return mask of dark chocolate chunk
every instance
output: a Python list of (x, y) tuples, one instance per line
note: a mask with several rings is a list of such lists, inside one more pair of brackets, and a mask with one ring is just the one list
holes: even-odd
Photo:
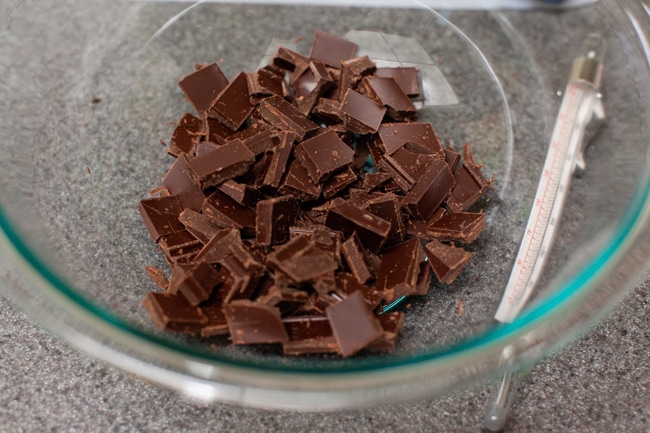
[(343, 190), (357, 181), (358, 176), (349, 166), (330, 176), (323, 184), (323, 195), (326, 199), (330, 199), (340, 194)]
[(394, 79), (405, 94), (409, 96), (418, 96), (420, 92), (419, 82), (417, 73), (418, 73), (417, 69), (413, 67), (378, 67), (375, 72), (375, 77), (390, 77)]
[(299, 78), (309, 67), (310, 59), (307, 57), (297, 52), (284, 47), (279, 47), (278, 49), (271, 59), (272, 65), (280, 67), (293, 73), (291, 83), (293, 84), (297, 78)]
[(172, 264), (183, 263), (187, 263), (193, 260), (196, 255), (202, 247), (202, 243), (187, 231), (180, 231), (161, 237), (159, 240), (159, 245), (168, 263)]
[(334, 270), (339, 266), (329, 253), (320, 248), (314, 241), (305, 236), (296, 236), (283, 245), (279, 246), (274, 252), (268, 255), (267, 259), (269, 263), (279, 269), (296, 283), (301, 283), (316, 279), (316, 278)]
[(428, 233), (440, 241), (457, 241), (465, 243), (471, 243), (476, 240), (485, 227), (485, 215), (481, 213), (472, 213), (461, 212), (457, 213), (450, 213), (445, 215), (428, 227)]
[(385, 172), (376, 172), (374, 173), (366, 173), (363, 179), (362, 186), (363, 190), (369, 192), (374, 189), (379, 187), (390, 179), (391, 175)]
[(360, 284), (365, 284), (372, 276), (369, 266), (367, 257), (356, 232), (346, 240), (341, 246), (341, 252), (349, 268), (354, 276)]
[(206, 117), (205, 120), (205, 131), (206, 141), (217, 144), (224, 144), (227, 139), (236, 132), (222, 123), (217, 119)]
[(355, 232), (357, 232), (364, 247), (372, 252), (378, 252), (383, 245), (391, 229), (391, 223), (340, 198), (335, 198), (327, 214), (325, 225), (334, 230), (340, 230), (347, 238)]
[(344, 357), (348, 357), (358, 352), (380, 337), (383, 333), (383, 329), (365, 301), (361, 293), (357, 291), (352, 293), (336, 304), (327, 308), (326, 311), (335, 338), (339, 347), (340, 354)]
[(392, 157), (386, 154), (379, 159), (377, 163), (377, 167), (390, 175), (392, 179), (399, 187), (403, 191), (407, 192), (412, 188), (415, 183), (415, 180), (412, 172), (404, 167)]
[(363, 208), (373, 214), (391, 223), (391, 228), (385, 243), (390, 244), (400, 242), (404, 239), (406, 233), (402, 215), (400, 199), (395, 194), (387, 193), (377, 197), (371, 198), (363, 204)]
[(373, 100), (349, 88), (342, 99), (341, 110), (345, 127), (355, 133), (363, 135), (377, 132), (386, 111), (386, 109)]
[(296, 81), (296, 96), (298, 108), (303, 115), (308, 116), (322, 95), (330, 88), (334, 85), (334, 81), (331, 77), (327, 69), (323, 63), (317, 60), (310, 61), (310, 68), (301, 78)]
[(429, 167), (416, 182), (411, 189), (403, 199), (402, 205), (408, 208), (412, 215), (418, 219), (425, 220), (431, 217), (436, 210), (449, 194), (455, 185), (455, 181), (453, 176), (444, 160), (434, 160)]
[(277, 134), (277, 145), (268, 151), (266, 157), (268, 161), (258, 175), (260, 186), (268, 186), (276, 188), (280, 186), (284, 173), (286, 170), (290, 155), (293, 149), (293, 144), (298, 135), (289, 131), (283, 131)]
[(212, 63), (188, 75), (180, 80), (179, 85), (188, 99), (200, 115), (207, 111), (220, 93), (228, 86), (228, 81), (216, 63)]
[(376, 67), (374, 63), (366, 56), (361, 57), (348, 60), (341, 62), (341, 71), (338, 84), (338, 93), (336, 99), (342, 100), (346, 92), (350, 89), (355, 89), (357, 85), (365, 75), (367, 75), (375, 71)]
[(179, 221), (184, 225), (186, 230), (202, 243), (205, 244), (218, 232), (223, 229), (214, 218), (187, 208), (179, 215)]
[(221, 275), (216, 269), (206, 262), (201, 262), (187, 266), (177, 266), (173, 269), (182, 269), (182, 275), (174, 283), (173, 292), (180, 292), (187, 300), (191, 305), (196, 306), (210, 297), (214, 288), (218, 285), (222, 283), (222, 279)]
[(431, 150), (432, 153), (436, 153), (444, 158), (444, 152), (439, 139), (435, 131), (430, 123), (411, 122), (413, 123), (388, 123), (382, 124), (378, 131), (379, 137), (379, 143), (386, 154), (390, 155), (403, 146), (408, 142), (420, 145)]
[(303, 167), (299, 161), (294, 160), (291, 164), (283, 182), (279, 190), (282, 194), (293, 195), (297, 198), (304, 201), (316, 200), (320, 197), (323, 185), (313, 182), (308, 173), (307, 169)]
[(367, 349), (372, 351), (387, 352), (392, 352), (395, 348), (398, 336), (403, 326), (404, 318), (404, 312), (389, 312), (378, 315), (378, 319), (384, 331), (382, 336), (368, 345)]
[(215, 186), (228, 179), (245, 173), (248, 168), (255, 160), (255, 156), (241, 140), (234, 140), (218, 147), (213, 151), (200, 157), (197, 157), (189, 161), (189, 166), (194, 176), (204, 189), (210, 186)]
[(229, 179), (225, 181), (218, 186), (219, 190), (227, 195), (239, 204), (248, 207), (255, 206), (261, 197), (261, 192), (255, 187)]
[(342, 61), (352, 59), (356, 52), (357, 46), (353, 43), (331, 34), (316, 29), (309, 57), (313, 59), (319, 60), (331, 67), (340, 68)]
[(259, 113), (262, 118), (276, 128), (282, 130), (288, 130), (295, 133), (298, 141), (302, 140), (306, 137), (313, 135), (320, 127), (314, 123), (305, 116), (295, 107), (289, 103), (282, 97), (274, 96), (262, 101), (259, 106)]
[(169, 283), (169, 281), (165, 274), (164, 270), (153, 266), (147, 266), (145, 269), (148, 275), (153, 282), (162, 290), (167, 290)]
[(356, 277), (351, 274), (345, 272), (341, 272), (336, 275), (336, 283), (339, 290), (346, 294), (350, 294), (356, 291), (360, 292), (364, 299), (371, 309), (375, 309), (381, 302), (384, 294), (378, 290), (374, 285), (365, 285), (360, 283)]
[(226, 142), (238, 139), (244, 143), (255, 156), (259, 155), (272, 148), (276, 145), (274, 139), (276, 136), (276, 132), (264, 126), (258, 125), (251, 125), (251, 126), (227, 138)]
[(223, 308), (232, 340), (234, 344), (282, 343), (288, 341), (288, 336), (282, 321), (279, 309), (275, 307), (247, 300), (236, 300), (224, 304)]
[(205, 196), (200, 185), (194, 178), (191, 170), (188, 164), (187, 156), (183, 154), (178, 157), (172, 165), (163, 179), (162, 184), (168, 191), (172, 195), (177, 196), (182, 207), (197, 211), (200, 210), (205, 199)]
[(265, 97), (274, 96), (279, 96), (283, 97), (288, 94), (288, 90), (284, 81), (283, 77), (276, 74), (266, 69), (260, 69), (256, 72), (251, 74), (247, 74), (249, 93), (252, 98), (260, 99)]
[(293, 196), (283, 196), (259, 201), (257, 205), (256, 234), (256, 239), (259, 244), (269, 246), (284, 243), (290, 238), (290, 228), (294, 223), (298, 215), (299, 209), (299, 204)]
[(315, 338), (296, 340), (291, 340), (283, 343), (283, 353), (286, 355), (300, 355), (313, 354), (338, 353), (338, 345), (335, 338), (332, 336), (327, 337)]
[(217, 118), (222, 123), (229, 128), (236, 131), (246, 120), (250, 115), (256, 106), (250, 101), (248, 85), (248, 81), (245, 73), (241, 72), (233, 80), (218, 96), (210, 105), (208, 113), (209, 117)]
[(155, 243), (162, 237), (173, 233), (186, 230), (178, 218), (183, 208), (177, 196), (171, 196), (159, 197), (140, 200), (139, 210), (146, 226), (150, 233), (152, 239)]
[(143, 301), (143, 305), (151, 317), (155, 325), (162, 330), (196, 334), (200, 332), (202, 325), (206, 323), (207, 319), (199, 308), (190, 304), (183, 295), (179, 294), (149, 292)]
[(428, 258), (428, 263), (438, 279), (441, 283), (451, 284), (460, 273), (471, 258), (472, 254), (464, 249), (442, 243), (437, 240), (433, 240), (424, 247), (425, 252)]
[(341, 111), (341, 106), (340, 102), (325, 98), (320, 98), (317, 103), (314, 107), (311, 112), (314, 115), (333, 123), (343, 123), (343, 117)]
[(212, 336), (228, 334), (228, 327), (227, 322), (223, 308), (223, 302), (220, 296), (214, 294), (218, 293), (215, 291), (208, 301), (204, 302), (200, 307), (203, 314), (207, 319), (206, 323), (201, 328), (200, 333), (201, 337), (210, 337)]
[(178, 157), (184, 153), (191, 154), (195, 146), (199, 141), (203, 133), (203, 121), (189, 113), (185, 113), (174, 130), (170, 139), (170, 144), (167, 152), (171, 155)]
[(331, 173), (353, 162), (354, 154), (354, 150), (342, 141), (334, 131), (328, 131), (307, 140), (303, 141), (296, 146), (294, 150), (296, 157), (307, 170), (309, 175), (313, 182), (318, 183), (325, 177)]
[(459, 170), (454, 174), (456, 180), (456, 184), (449, 197), (446, 201), (447, 205), (452, 212), (460, 212), (468, 209), (490, 190), (493, 180), (487, 180), (482, 174), (480, 170), (481, 166), (475, 163), (470, 147), (465, 143), (463, 150), (463, 164)]
[(217, 190), (208, 197), (205, 202), (202, 211), (206, 214), (211, 216), (217, 220), (220, 225), (226, 228), (230, 228), (243, 229), (246, 235), (250, 233), (254, 233), (256, 214), (255, 209), (246, 207), (239, 204), (222, 192)]
[(387, 108), (387, 113), (392, 119), (401, 120), (411, 117), (417, 113), (417, 110), (407, 95), (402, 90), (396, 81), (391, 77), (365, 77), (362, 82), (363, 86), (367, 93), (367, 96), (378, 102)]
[(239, 230), (232, 228), (217, 231), (197, 254), (195, 258), (196, 261), (204, 261), (211, 264), (221, 263), (230, 252), (229, 249), (232, 244), (241, 242), (241, 239)]
[(255, 258), (242, 242), (234, 242), (229, 247), (229, 254), (220, 261), (224, 271), (225, 280), (221, 290), (223, 300), (227, 303), (234, 299), (242, 299), (249, 298), (253, 293), (258, 283), (264, 272), (264, 266), (255, 259)]
[(384, 300), (389, 303), (400, 297), (414, 294), (417, 290), (418, 277), (420, 270), (420, 264), (424, 260), (424, 256), (420, 242), (416, 237), (384, 250), (381, 256), (381, 262), (377, 278), (377, 289), (383, 293)]

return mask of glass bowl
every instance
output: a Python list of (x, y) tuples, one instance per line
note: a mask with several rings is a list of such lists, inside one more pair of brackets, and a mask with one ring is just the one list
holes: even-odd
[[(647, 268), (650, 247), (649, 234), (648, 71), (648, 14), (643, 3), (610, 1), (568, 11), (459, 11), (436, 13), (414, 1), (379, 7), (144, 2), (136, 1), (44, 1), (0, 1), (0, 131), (0, 255), (6, 293), (38, 321), (84, 351), (111, 364), (198, 398), (277, 408), (322, 409), (356, 406), (439, 393), (494, 375), (506, 368), (534, 361), (573, 337), (609, 309)], [(138, 202), (157, 186), (172, 161), (159, 142), (168, 139), (176, 119), (191, 109), (176, 83), (197, 64), (216, 61), (230, 79), (241, 70), (252, 71), (277, 43), (291, 43), (304, 52), (317, 28), (342, 36), (365, 30), (416, 41), (418, 56), (398, 59), (437, 71), (430, 99), (425, 99), (419, 117), (432, 122), (439, 136), (458, 145), (468, 142), (487, 176), (494, 176), (496, 186), (481, 204), (488, 226), (472, 248), (474, 259), (452, 285), (433, 284), (427, 296), (411, 298), (398, 307), (406, 312), (404, 328), (393, 354), (365, 353), (346, 359), (324, 356), (284, 357), (276, 347), (232, 347), (221, 337), (204, 340), (157, 331), (142, 306), (143, 297), (154, 288), (143, 268), (164, 263), (149, 237), (137, 211)], [(586, 35), (596, 30), (607, 40), (602, 89), (608, 123), (585, 151), (587, 170), (573, 181), (549, 261), (529, 306), (509, 325), (492, 320), (512, 268), (530, 209), (571, 63)]]

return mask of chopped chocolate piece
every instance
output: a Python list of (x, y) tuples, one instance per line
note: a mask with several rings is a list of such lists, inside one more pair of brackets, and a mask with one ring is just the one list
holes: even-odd
[(316, 200), (321, 196), (322, 185), (313, 182), (308, 173), (307, 169), (305, 169), (299, 161), (294, 160), (291, 164), (283, 182), (279, 190), (282, 194), (293, 195), (297, 198), (304, 201)]
[(351, 188), (349, 191), (349, 199), (350, 203), (357, 207), (362, 208), (364, 207), (366, 202), (373, 198), (382, 196), (385, 194), (381, 192), (373, 192), (369, 193), (364, 190), (356, 188)]
[(392, 119), (401, 120), (411, 117), (417, 113), (417, 110), (407, 95), (402, 90), (396, 81), (391, 77), (365, 77), (362, 82), (364, 88), (367, 92), (367, 96), (378, 102), (387, 108), (387, 113)]
[(412, 215), (418, 219), (425, 220), (431, 217), (435, 211), (450, 193), (455, 184), (454, 178), (446, 163), (442, 160), (434, 160), (429, 167), (416, 182), (404, 198), (402, 205), (408, 208)]
[(279, 244), (286, 242), (290, 236), (290, 227), (294, 224), (299, 212), (299, 204), (293, 196), (284, 196), (258, 201), (257, 206), (256, 231), (256, 238), (259, 243), (267, 246)]
[(258, 297), (255, 301), (265, 304), (275, 306), (279, 308), (283, 317), (291, 314), (308, 301), (309, 295), (306, 291), (287, 287), (279, 287), (274, 285), (262, 296)]
[(431, 285), (431, 279), (432, 281), (431, 273), (429, 269), (428, 259), (420, 263), (420, 269), (418, 277), (417, 287), (414, 295), (419, 295), (423, 296), (427, 294)]
[(317, 60), (310, 61), (310, 70), (305, 73), (300, 79), (296, 81), (296, 93), (298, 108), (303, 115), (308, 116), (322, 95), (330, 88), (334, 85), (334, 81), (331, 77), (327, 69), (323, 63)]
[(178, 157), (172, 165), (163, 179), (162, 183), (171, 195), (177, 196), (182, 207), (197, 211), (200, 210), (205, 199), (205, 196), (200, 186), (193, 176), (188, 161), (187, 156), (183, 154)]
[(376, 197), (370, 199), (364, 204), (363, 208), (369, 212), (391, 223), (391, 228), (385, 243), (390, 244), (400, 242), (403, 240), (406, 233), (401, 210), (401, 205), (400, 201), (396, 195), (391, 193), (386, 193), (386, 194)]
[(349, 88), (342, 99), (341, 110), (343, 115), (344, 125), (353, 132), (363, 135), (377, 132), (386, 111), (386, 109), (371, 99)]
[(420, 145), (431, 150), (432, 153), (436, 153), (444, 158), (444, 152), (439, 139), (435, 131), (430, 123), (424, 123), (414, 122), (412, 123), (386, 123), (382, 124), (378, 131), (379, 137), (378, 141), (386, 154), (390, 155), (409, 142)]
[(295, 316), (282, 319), (286, 329), (290, 340), (301, 340), (313, 338), (319, 338), (332, 336), (332, 330), (327, 317), (323, 316), (316, 316), (311, 315), (307, 316)]
[(216, 63), (212, 63), (186, 76), (179, 81), (179, 85), (192, 105), (200, 115), (207, 111), (220, 93), (228, 86), (228, 81)]
[(456, 186), (455, 186), (446, 202), (447, 205), (452, 212), (460, 212), (468, 209), (490, 190), (493, 180), (487, 180), (480, 171), (481, 166), (475, 163), (473, 157), (470, 147), (465, 143), (463, 150), (463, 166), (454, 174), (456, 181)]
[(161, 237), (159, 240), (159, 245), (167, 261), (171, 264), (190, 262), (196, 255), (202, 247), (202, 243), (188, 232), (186, 231), (180, 231)]
[(249, 185), (237, 182), (231, 179), (229, 179), (219, 185), (218, 189), (227, 195), (239, 204), (248, 207), (256, 206), (255, 205), (261, 197), (260, 190)]
[(255, 209), (250, 208), (240, 205), (225, 194), (217, 190), (210, 195), (206, 200), (202, 209), (203, 213), (215, 218), (222, 227), (229, 228), (244, 229), (244, 236), (250, 233), (254, 233), (256, 214)]
[(218, 232), (223, 229), (215, 219), (210, 216), (186, 208), (179, 216), (179, 221), (184, 225), (186, 230), (202, 243), (205, 244)]
[(371, 271), (370, 273), (367, 257), (356, 232), (341, 245), (341, 252), (349, 268), (354, 276), (360, 284), (365, 284), (372, 276)]
[(266, 127), (259, 125), (250, 125), (252, 126), (239, 132), (229, 137), (226, 141), (227, 142), (237, 139), (241, 140), (249, 149), (256, 156), (272, 148), (277, 144), (273, 141), (276, 135), (276, 132)]
[(383, 297), (383, 293), (377, 290), (375, 286), (361, 284), (356, 277), (351, 274), (343, 272), (337, 273), (336, 280), (337, 286), (344, 294), (350, 294), (356, 291), (360, 292), (363, 296), (364, 300), (367, 302), (371, 309), (375, 309), (381, 302)]
[(383, 293), (384, 300), (389, 303), (402, 296), (414, 294), (417, 290), (418, 277), (420, 270), (420, 263), (424, 260), (424, 256), (420, 242), (416, 237), (384, 250), (381, 256), (381, 262), (377, 278), (377, 289)]
[(390, 222), (376, 216), (340, 198), (335, 198), (327, 214), (325, 225), (332, 229), (341, 231), (345, 237), (349, 237), (356, 231), (364, 247), (372, 252), (378, 252), (381, 248), (391, 228)]
[(226, 276), (226, 280), (221, 290), (224, 302), (229, 302), (234, 299), (240, 299), (247, 298), (251, 296), (264, 272), (264, 266), (256, 260), (247, 248), (240, 242), (235, 242), (229, 246), (229, 253), (221, 262)]
[(295, 51), (280, 46), (271, 60), (273, 66), (277, 66), (289, 71), (293, 72), (291, 83), (293, 84), (297, 78), (299, 78), (309, 67), (310, 59), (303, 55)]
[(163, 236), (185, 230), (184, 225), (177, 219), (183, 209), (177, 196), (168, 196), (145, 199), (141, 200), (139, 204), (139, 211), (150, 234), (153, 241), (156, 242)]
[(255, 160), (255, 156), (241, 140), (234, 140), (220, 146), (213, 151), (200, 157), (197, 157), (189, 161), (189, 166), (194, 176), (204, 189), (210, 186), (215, 186), (228, 179), (245, 173), (248, 168)]
[(377, 163), (377, 167), (390, 175), (392, 179), (399, 187), (403, 191), (407, 192), (412, 188), (415, 183), (415, 179), (411, 176), (412, 172), (404, 167), (392, 157), (386, 154), (382, 156)]
[(234, 344), (280, 343), (288, 341), (288, 336), (281, 319), (279, 308), (254, 302), (249, 300), (235, 300), (229, 303), (225, 303), (223, 307), (231, 337)]
[(313, 354), (338, 353), (338, 345), (333, 335), (328, 337), (314, 338), (298, 340), (293, 340), (283, 343), (283, 353), (286, 355), (300, 355)]
[(453, 173), (456, 173), (458, 167), (458, 163), (459, 163), (461, 158), (459, 153), (452, 149), (448, 147), (447, 146), (444, 150), (445, 156), (445, 160), (447, 163), (450, 169)]
[(313, 135), (320, 127), (314, 123), (305, 116), (295, 107), (289, 103), (284, 98), (277, 96), (273, 96), (262, 101), (259, 106), (259, 113), (264, 120), (268, 122), (276, 128), (282, 130), (288, 130), (297, 134), (297, 140), (301, 141), (307, 136)]
[(376, 188), (377, 188), (386, 182), (391, 178), (391, 175), (385, 172), (377, 172), (373, 173), (366, 173), (363, 178), (362, 187), (366, 192), (369, 192)]
[(229, 249), (231, 244), (239, 243), (241, 239), (239, 230), (233, 228), (221, 230), (214, 234), (212, 238), (207, 242), (195, 257), (195, 261), (204, 261), (211, 264), (221, 263), (230, 252)]
[(196, 334), (200, 332), (201, 326), (207, 322), (207, 319), (199, 308), (191, 305), (181, 294), (161, 293), (149, 292), (143, 301), (143, 305), (151, 317), (154, 323), (159, 329), (163, 330)]
[(153, 266), (147, 266), (145, 269), (148, 275), (155, 284), (162, 290), (167, 290), (168, 284), (169, 286), (169, 281), (166, 276), (164, 270)]
[(209, 107), (208, 116), (219, 119), (224, 125), (233, 130), (237, 130), (246, 120), (252, 112), (255, 106), (250, 100), (248, 90), (248, 81), (245, 73), (241, 72), (216, 98)]
[(268, 163), (264, 165), (258, 176), (259, 182), (261, 186), (268, 186), (276, 188), (280, 185), (285, 170), (292, 150), (294, 141), (297, 137), (295, 133), (288, 131), (283, 131), (278, 134), (277, 138), (278, 144), (267, 153), (268, 157)]
[(476, 240), (485, 227), (485, 215), (481, 213), (470, 213), (461, 212), (457, 213), (450, 213), (445, 215), (428, 227), (428, 233), (440, 241), (457, 241), (465, 243), (471, 243)]
[(283, 77), (265, 69), (260, 69), (256, 72), (251, 74), (247, 74), (249, 93), (252, 98), (259, 99), (274, 95), (283, 97), (287, 95), (288, 93)]
[(315, 241), (311, 240), (305, 236), (296, 236), (283, 245), (279, 247), (267, 257), (268, 262), (283, 272), (296, 283), (298, 284), (312, 280), (328, 272), (335, 270), (338, 265), (331, 255), (318, 246)]
[(323, 185), (323, 195), (326, 199), (330, 199), (341, 193), (346, 188), (358, 180), (357, 174), (348, 166), (342, 170), (330, 176)]
[(393, 77), (399, 86), (406, 95), (414, 97), (420, 95), (419, 79), (418, 81), (417, 69), (413, 67), (380, 67), (376, 69), (374, 76), (379, 77)]
[(428, 258), (428, 263), (438, 279), (441, 283), (451, 284), (456, 278), (471, 258), (472, 254), (464, 249), (449, 245), (446, 245), (434, 239), (423, 248)]
[(341, 62), (341, 71), (338, 86), (338, 94), (336, 99), (342, 100), (346, 92), (350, 89), (354, 89), (364, 76), (374, 72), (376, 68), (375, 64), (366, 56), (361, 57), (348, 60)]
[(423, 240), (430, 240), (433, 238), (428, 232), (428, 227), (447, 213), (447, 210), (441, 207), (440, 206), (428, 220), (424, 221), (413, 219), (408, 219), (405, 224), (406, 232), (411, 236), (419, 238)]
[(220, 146), (217, 144), (205, 141), (196, 144), (194, 148), (194, 156), (197, 157), (201, 157), (215, 150)]
[(409, 145), (410, 143), (406, 143), (406, 145), (394, 152), (391, 156), (402, 167), (408, 172), (413, 173), (413, 177), (417, 179), (421, 174), (421, 170), (427, 169), (434, 159), (442, 159), (439, 154), (423, 153), (409, 149)]
[(203, 121), (189, 113), (185, 113), (174, 130), (170, 139), (170, 144), (168, 150), (167, 149), (168, 154), (178, 157), (184, 153), (191, 154), (194, 147), (203, 133)]
[(333, 123), (343, 123), (343, 117), (341, 111), (341, 106), (340, 102), (325, 98), (320, 98), (317, 103), (313, 108), (311, 112), (314, 115)]
[(217, 119), (206, 117), (205, 120), (206, 129), (205, 133), (207, 142), (219, 144), (224, 144), (227, 139), (235, 133), (234, 131), (222, 123)]
[(296, 146), (294, 152), (296, 157), (307, 170), (309, 175), (313, 182), (318, 183), (326, 176), (335, 171), (353, 162), (354, 154), (354, 150), (342, 141), (334, 131), (329, 131), (318, 135), (310, 139), (303, 141)]
[(175, 269), (183, 269), (183, 275), (179, 280), (174, 282), (174, 291), (182, 293), (191, 305), (196, 306), (210, 297), (214, 288), (218, 285), (222, 283), (222, 279), (221, 275), (216, 269), (206, 262), (201, 262), (187, 267), (183, 266), (176, 266)]
[(313, 59), (319, 60), (331, 67), (340, 68), (342, 61), (352, 59), (356, 52), (357, 46), (353, 43), (331, 34), (316, 29), (309, 57)]
[(215, 291), (208, 301), (207, 301), (199, 307), (208, 321), (201, 327), (201, 331), (200, 333), (201, 337), (208, 337), (228, 334), (228, 327), (226, 318), (223, 309), (223, 303), (220, 296), (214, 294), (218, 293)]
[(349, 295), (344, 299), (336, 304), (326, 309), (327, 317), (329, 318), (331, 327), (339, 348), (340, 354), (344, 357), (348, 357), (356, 353), (367, 346), (383, 334), (383, 329), (365, 301), (361, 293), (357, 291)]
[(369, 350), (383, 352), (392, 352), (396, 346), (397, 337), (403, 326), (404, 318), (404, 312), (389, 312), (378, 315), (378, 319), (384, 331), (381, 337), (369, 344), (367, 348)]

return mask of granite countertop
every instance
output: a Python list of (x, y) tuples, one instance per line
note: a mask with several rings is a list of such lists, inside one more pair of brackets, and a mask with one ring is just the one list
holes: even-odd
[[(191, 401), (168, 389), (142, 380), (78, 352), (64, 341), (42, 329), (16, 307), (0, 291), (0, 432), (54, 432), (59, 431), (98, 432), (225, 431), (233, 433), (272, 432), (479, 432), (486, 405), (495, 386), (485, 383), (442, 397), (384, 405), (372, 408), (321, 413), (259, 410), (225, 404)], [(523, 381), (517, 393), (506, 430), (510, 432), (650, 432), (650, 277), (646, 275), (605, 321), (586, 332), (563, 351), (537, 364)], [(543, 38), (534, 39), (536, 18), (531, 15), (528, 26), (521, 26), (540, 48), (547, 44)], [(564, 65), (557, 65), (560, 76), (564, 73)], [(520, 76), (511, 72), (510, 77), (516, 80)]]
[[(486, 402), (493, 387), (482, 384), (449, 396), (381, 406), (374, 408), (323, 413), (282, 412), (243, 408), (226, 404), (208, 404), (183, 399), (173, 391), (148, 383), (77, 352), (67, 344), (38, 327), (4, 298), (0, 299), (0, 432), (104, 431), (119, 432), (201, 431), (256, 432), (437, 432), (479, 432)], [(523, 382), (517, 394), (506, 429), (510, 432), (647, 432), (650, 426), (650, 368), (648, 355), (650, 348), (650, 277), (625, 298), (606, 321), (588, 332), (568, 349), (538, 364)]]

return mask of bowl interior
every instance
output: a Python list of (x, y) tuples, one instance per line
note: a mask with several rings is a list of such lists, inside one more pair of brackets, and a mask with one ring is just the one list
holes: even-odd
[[(0, 42), (0, 109), (13, 115), (0, 120), (3, 129), (0, 192), (3, 229), (12, 230), (40, 264), (51, 271), (55, 286), (109, 326), (174, 350), (215, 360), (282, 370), (362, 369), (399, 364), (415, 359), (433, 359), (459, 347), (476, 344), (494, 330), (492, 318), (508, 278), (530, 208), (560, 98), (556, 94), (564, 85), (573, 56), (584, 36), (573, 32), (571, 23), (589, 21), (603, 32), (608, 44), (604, 84), (608, 124), (586, 151), (588, 171), (574, 180), (556, 244), (536, 297), (541, 302), (560, 292), (607, 248), (621, 229), (628, 206), (646, 198), (633, 195), (647, 170), (646, 103), (640, 90), (647, 88), (647, 70), (641, 76), (634, 45), (619, 33), (619, 22), (603, 13), (607, 7), (586, 9), (552, 17), (533, 12), (522, 18), (515, 14), (456, 12), (446, 18), (423, 7), (379, 8), (240, 5), (114, 2), (101, 8), (92, 1), (79, 6), (44, 1), (36, 13), (27, 6), (12, 10), (12, 25)], [(476, 160), (484, 164), (484, 173), (495, 178), (495, 189), (477, 206), (487, 214), (487, 229), (470, 248), (475, 257), (453, 285), (434, 284), (427, 296), (411, 298), (400, 307), (407, 315), (395, 353), (387, 355), (364, 354), (345, 360), (324, 356), (285, 358), (278, 347), (232, 347), (221, 337), (204, 340), (158, 332), (141, 305), (144, 295), (155, 288), (144, 271), (145, 266), (167, 266), (150, 239), (137, 211), (137, 203), (159, 184), (172, 161), (159, 141), (169, 139), (174, 121), (191, 108), (176, 83), (197, 64), (216, 61), (230, 79), (240, 71), (254, 71), (276, 43), (294, 44), (297, 50), (307, 53), (316, 28), (342, 36), (370, 32), (413, 40), (421, 51), (400, 61), (438, 70), (433, 94), (419, 113), (422, 120), (430, 121), (443, 141), (472, 144)], [(546, 58), (545, 44), (566, 44), (567, 58)], [(78, 33), (68, 34), (57, 24), (61, 18), (72, 22)]]

